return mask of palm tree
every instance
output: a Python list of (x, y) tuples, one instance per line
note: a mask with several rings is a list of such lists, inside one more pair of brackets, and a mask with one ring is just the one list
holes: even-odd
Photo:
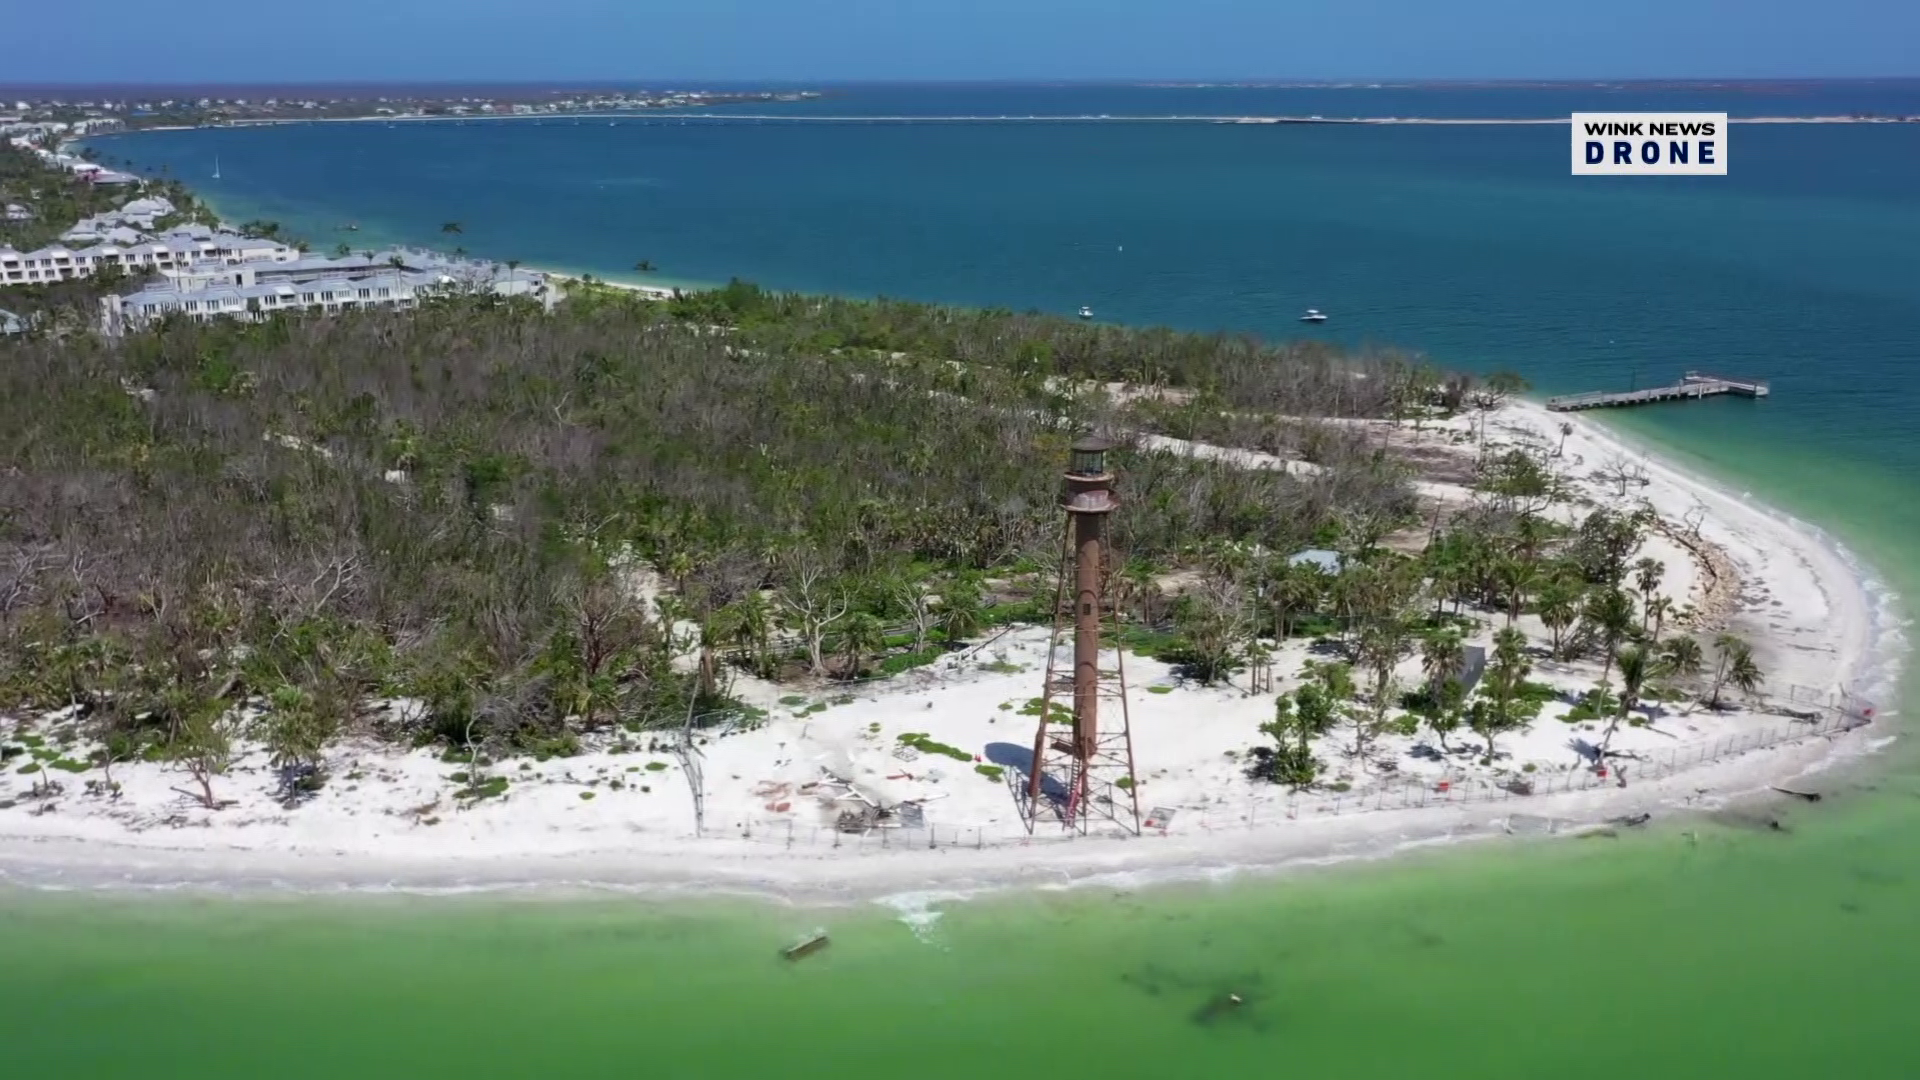
[(1663, 562), (1649, 557), (1644, 557), (1633, 563), (1632, 570), (1635, 586), (1641, 595), (1643, 604), (1650, 603), (1664, 575), (1665, 567)]
[(1647, 649), (1637, 645), (1620, 650), (1617, 659), (1622, 685), (1618, 707), (1605, 732), (1600, 749), (1600, 758), (1604, 761), (1610, 742), (1620, 723), (1627, 718), (1638, 703), (1646, 681), (1654, 666)]
[(1383, 715), (1387, 705), (1395, 668), (1409, 651), (1408, 628), (1400, 618), (1387, 617), (1370, 622), (1361, 632), (1358, 642), (1360, 657), (1373, 676), (1372, 696), (1376, 710)]
[(940, 627), (949, 643), (955, 643), (979, 632), (985, 621), (985, 611), (979, 588), (972, 580), (957, 577), (942, 589), (940, 597)]
[(1666, 640), (1659, 645), (1659, 674), (1665, 677), (1685, 679), (1696, 675), (1703, 669), (1703, 656), (1698, 640), (1685, 635)]
[(1446, 542), (1452, 538), (1446, 538), (1441, 542), (1429, 546), (1423, 559), (1430, 592), (1435, 602), (1434, 613), (1441, 614), (1448, 599), (1456, 599), (1466, 582), (1467, 576), (1464, 570), (1462, 557), (1453, 544)]
[(1498, 733), (1520, 726), (1514, 706), (1531, 668), (1526, 658), (1524, 634), (1512, 627), (1504, 627), (1494, 635), (1494, 648), (1487, 667), (1485, 684), (1482, 691), (1488, 701), (1477, 703), (1488, 707), (1475, 711), (1472, 725), (1486, 740), (1488, 749), (1483, 763), (1491, 765), (1496, 756), (1494, 738)]
[(1507, 557), (1499, 560), (1494, 569), (1494, 575), (1501, 593), (1506, 611), (1506, 626), (1510, 627), (1524, 608), (1527, 595), (1538, 582), (1539, 572), (1535, 563), (1519, 557)]
[(1275, 580), (1271, 582), (1269, 596), (1274, 608), (1276, 637), (1282, 641), (1291, 634), (1294, 617), (1302, 611), (1311, 611), (1318, 603), (1323, 593), (1326, 575), (1315, 563), (1291, 564), (1282, 562)]
[(1658, 643), (1665, 620), (1672, 612), (1673, 602), (1670, 597), (1662, 595), (1654, 597), (1646, 602), (1643, 614), (1643, 632), (1648, 632), (1653, 642)]
[(1563, 574), (1548, 579), (1535, 596), (1537, 612), (1550, 635), (1552, 653), (1556, 659), (1563, 659), (1567, 632), (1579, 619), (1581, 612), (1581, 593), (1577, 583)]
[(510, 274), (509, 278), (510, 282), (516, 279), (517, 267), (521, 265), (521, 261), (517, 259), (507, 259), (505, 265), (509, 268)]
[(721, 610), (721, 622), (725, 637), (745, 653), (755, 674), (765, 678), (772, 675), (771, 637), (774, 619), (772, 609), (765, 596), (754, 590)]
[(710, 699), (718, 693), (718, 649), (725, 639), (725, 627), (715, 611), (708, 609), (701, 613), (697, 627), (697, 640), (699, 649), (697, 665), (699, 696)]
[(698, 567), (698, 563), (693, 553), (683, 548), (674, 551), (663, 561), (659, 568), (669, 580), (675, 593), (685, 595), (688, 591), (690, 579)]
[(1734, 656), (1727, 669), (1727, 681), (1746, 695), (1750, 697), (1756, 693), (1764, 682), (1764, 676), (1753, 657), (1750, 649), (1742, 649)]
[(1429, 695), (1436, 699), (1445, 680), (1460, 678), (1466, 656), (1464, 640), (1459, 630), (1449, 628), (1427, 634), (1421, 644), (1422, 670), (1428, 681)]
[(1428, 727), (1436, 736), (1442, 752), (1452, 753), (1447, 740), (1448, 735), (1457, 730), (1461, 724), (1466, 700), (1466, 692), (1461, 682), (1456, 678), (1446, 678), (1438, 684), (1424, 711), (1424, 717)]
[(848, 619), (840, 635), (840, 649), (845, 661), (843, 677), (850, 679), (858, 676), (863, 658), (883, 652), (886, 648), (885, 629), (879, 618), (869, 612), (858, 612)]
[(1116, 576), (1127, 598), (1134, 606), (1134, 617), (1142, 624), (1150, 625), (1157, 621), (1156, 601), (1160, 598), (1161, 591), (1156, 581), (1156, 568), (1144, 559), (1130, 559)]
[(1522, 515), (1516, 523), (1512, 544), (1513, 554), (1530, 562), (1536, 562), (1544, 545), (1550, 539), (1546, 522), (1535, 514), (1527, 513)]
[(1735, 635), (1724, 633), (1717, 636), (1714, 644), (1719, 655), (1710, 696), (1710, 705), (1717, 710), (1721, 707), (1721, 691), (1729, 682), (1746, 694), (1754, 693), (1765, 679), (1752, 657), (1750, 645)]
[(1573, 430), (1573, 427), (1570, 422), (1563, 422), (1559, 425), (1560, 441), (1554, 456), (1559, 457), (1564, 455), (1564, 448), (1566, 440)]
[(1603, 685), (1607, 683), (1619, 645), (1632, 630), (1634, 619), (1633, 605), (1625, 593), (1614, 587), (1601, 587), (1590, 592), (1583, 607), (1583, 616), (1601, 640), (1604, 650), (1603, 672), (1600, 680)]

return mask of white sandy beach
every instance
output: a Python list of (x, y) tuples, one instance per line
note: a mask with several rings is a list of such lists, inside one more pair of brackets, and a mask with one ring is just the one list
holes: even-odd
[[(1622, 727), (1613, 748), (1635, 756), (1625, 778), (1596, 779), (1570, 742), (1598, 739), (1598, 726), (1562, 722), (1568, 705), (1553, 702), (1529, 730), (1501, 738), (1503, 778), (1525, 774), (1542, 794), (1511, 796), (1475, 753), (1412, 753), (1428, 736), (1385, 739), (1396, 767), (1387, 775), (1341, 756), (1337, 734), (1319, 749), (1339, 790), (1298, 797), (1245, 775), (1244, 756), (1273, 712), (1273, 695), (1183, 684), (1163, 663), (1128, 655), (1129, 704), (1143, 807), (1172, 810), (1171, 824), (1144, 837), (1066, 836), (1052, 826), (1028, 835), (1006, 785), (949, 756), (896, 754), (899, 734), (920, 733), (990, 763), (1032, 744), (1035, 719), (1019, 710), (1039, 693), (1047, 631), (1027, 627), (882, 683), (798, 688), (737, 679), (735, 691), (770, 715), (760, 728), (712, 737), (704, 746), (705, 830), (697, 837), (688, 781), (670, 752), (599, 747), (577, 757), (494, 766), (510, 782), (504, 798), (458, 803), (455, 765), (426, 750), (403, 754), (365, 743), (335, 748), (329, 783), (312, 802), (290, 811), (274, 802), (264, 753), (252, 747), (214, 787), (232, 806), (210, 812), (180, 793), (186, 774), (156, 763), (116, 766), (117, 800), (82, 793), (85, 775), (58, 774), (66, 793), (50, 801), (28, 798), (32, 778), (9, 770), (1, 779), (0, 878), (39, 883), (181, 883), (447, 888), (540, 884), (732, 889), (829, 896), (1097, 879), (1114, 874), (1172, 875), (1374, 856), (1433, 842), (1569, 829), (1630, 814), (1666, 815), (1720, 806), (1883, 744), (1886, 724), (1829, 735), (1845, 710), (1888, 705), (1901, 642), (1890, 603), (1844, 553), (1811, 528), (1650, 459), (1577, 416), (1562, 459), (1579, 493), (1600, 504), (1623, 501), (1593, 470), (1631, 460), (1646, 470), (1625, 500), (1646, 502), (1669, 525), (1642, 552), (1667, 564), (1662, 592), (1701, 613), (1703, 634), (1727, 628), (1751, 640), (1767, 681), (1761, 700), (1729, 712), (1669, 707), (1645, 727)], [(927, 828), (842, 835), (815, 791), (824, 767), (880, 801), (918, 800)], [(1563, 417), (1523, 403), (1491, 414), (1486, 439), (1558, 445)], [(1535, 660), (1533, 678), (1571, 691), (1592, 686), (1600, 665)], [(1278, 688), (1292, 688), (1308, 644), (1292, 640), (1275, 655)], [(1488, 617), (1475, 641), (1484, 644), (1501, 620)], [(1433, 498), (1469, 498), (1459, 489), (1424, 491)], [(1480, 744), (1463, 731), (1452, 746)]]

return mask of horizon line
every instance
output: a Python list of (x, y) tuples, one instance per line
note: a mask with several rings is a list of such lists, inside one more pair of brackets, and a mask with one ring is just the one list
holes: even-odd
[(1620, 76), (1586, 75), (1542, 77), (1506, 76), (1416, 76), (1364, 75), (1333, 77), (1249, 76), (1142, 76), (923, 78), (690, 77), (678, 76), (470, 76), (423, 79), (344, 77), (270, 79), (178, 79), (122, 80), (69, 78), (0, 83), (0, 92), (60, 87), (107, 88), (230, 87), (358, 87), (582, 86), (586, 84), (720, 86), (968, 87), (973, 86), (1033, 87), (1078, 86), (1189, 87), (1366, 87), (1390, 85), (1535, 86), (1684, 84), (1689, 85), (1823, 83), (1920, 82), (1920, 74), (1885, 74), (1877, 75), (1728, 75)]

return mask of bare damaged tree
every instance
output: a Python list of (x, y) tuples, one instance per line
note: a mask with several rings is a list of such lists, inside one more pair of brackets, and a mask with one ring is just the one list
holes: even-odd
[(39, 588), (39, 580), (42, 574), (58, 565), (58, 560), (50, 550), (27, 549), (14, 552), (6, 571), (0, 574), (0, 629), (7, 627), (11, 622), (15, 610), (32, 602)]
[(1627, 494), (1629, 485), (1644, 486), (1649, 482), (1644, 464), (1620, 454), (1612, 454), (1594, 473), (1595, 478), (1616, 485), (1618, 495), (1624, 498)]
[(845, 617), (851, 609), (851, 599), (846, 589), (831, 577), (825, 563), (809, 554), (796, 552), (786, 557), (787, 583), (777, 594), (778, 602), (791, 619), (807, 650), (810, 672), (817, 676), (826, 676), (825, 642), (831, 627)]
[(1700, 539), (1700, 531), (1702, 525), (1708, 516), (1708, 509), (1703, 502), (1696, 497), (1688, 509), (1684, 514), (1682, 520), (1689, 535), (1696, 540)]
[(893, 602), (906, 612), (914, 629), (913, 652), (925, 650), (932, 632), (941, 619), (936, 596), (920, 581), (899, 575), (887, 583), (888, 593)]

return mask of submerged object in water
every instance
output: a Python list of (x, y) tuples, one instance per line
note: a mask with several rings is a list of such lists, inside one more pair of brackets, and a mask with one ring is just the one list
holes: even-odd
[(829, 936), (825, 930), (817, 930), (782, 951), (786, 960), (798, 960), (822, 949), (829, 943)]

